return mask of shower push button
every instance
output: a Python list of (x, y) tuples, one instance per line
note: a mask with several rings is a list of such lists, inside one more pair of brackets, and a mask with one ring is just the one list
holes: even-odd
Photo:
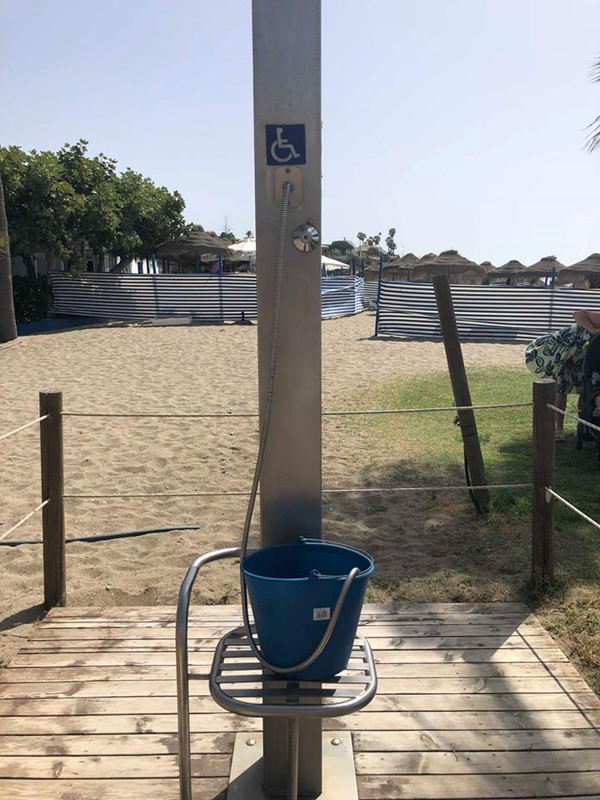
[(293, 243), (296, 248), (303, 252), (311, 252), (317, 247), (320, 241), (320, 236), (319, 232), (315, 226), (307, 222), (298, 226), (293, 233)]

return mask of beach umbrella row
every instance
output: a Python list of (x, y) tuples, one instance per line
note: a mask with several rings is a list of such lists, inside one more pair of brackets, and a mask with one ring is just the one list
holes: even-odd
[(526, 266), (516, 260), (512, 260), (496, 269), (489, 270), (487, 276), (489, 282), (498, 279), (529, 281), (533, 282), (541, 279), (556, 278), (556, 285), (562, 285), (579, 282), (586, 280), (597, 283), (600, 279), (600, 253), (593, 253), (584, 259), (570, 266), (565, 266), (554, 256), (545, 256), (532, 265)]
[(414, 267), (411, 273), (411, 280), (430, 280), (437, 275), (446, 275), (448, 279), (463, 282), (470, 282), (484, 277), (486, 273), (486, 268), (461, 255), (457, 250), (447, 250), (432, 258), (424, 259)]
[[(444, 274), (451, 280), (462, 283), (503, 281), (527, 283), (534, 283), (540, 280), (555, 279), (557, 285), (576, 283), (586, 280), (600, 285), (600, 253), (594, 253), (572, 265), (566, 266), (559, 261), (555, 255), (544, 256), (531, 265), (526, 265), (515, 258), (496, 268), (489, 260), (478, 264), (462, 256), (457, 250), (447, 250), (438, 255), (430, 253), (420, 257), (411, 252), (399, 258), (393, 258), (383, 264), (382, 273), (385, 280), (399, 280), (430, 281), (434, 275)], [(372, 263), (365, 271), (366, 276), (377, 277), (379, 266)]]
[[(553, 255), (545, 256), (527, 267), (515, 258), (496, 268), (488, 261), (478, 264), (461, 255), (457, 250), (446, 250), (438, 254), (428, 253), (420, 258), (411, 252), (384, 262), (382, 269), (383, 275), (387, 280), (409, 279), (417, 281), (429, 281), (436, 275), (445, 275), (454, 282), (469, 283), (484, 281), (488, 283), (496, 280), (534, 282), (542, 279), (555, 278), (558, 285), (583, 281), (600, 281), (600, 253), (594, 253), (567, 268)], [(184, 261), (216, 256), (227, 261), (251, 260), (256, 254), (256, 241), (253, 236), (235, 244), (206, 232), (201, 226), (195, 226), (187, 235), (176, 240), (164, 243), (157, 248), (157, 256), (164, 258), (174, 258)], [(323, 257), (324, 266), (326, 270), (347, 268), (347, 264)], [(376, 277), (380, 266), (371, 263), (364, 272), (369, 277)]]

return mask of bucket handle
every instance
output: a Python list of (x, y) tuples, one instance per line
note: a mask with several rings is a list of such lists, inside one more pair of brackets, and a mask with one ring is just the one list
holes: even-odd
[[(321, 539), (310, 538), (302, 537), (298, 537), (298, 542), (303, 543), (305, 542), (311, 544), (331, 544), (335, 545), (338, 544), (334, 542), (324, 541)], [(310, 574), (309, 573), (309, 578), (340, 578), (343, 576), (339, 575), (325, 574), (321, 573), (317, 570), (312, 570)], [(361, 571), (358, 568), (354, 568), (357, 569), (357, 574)]]
[(266, 668), (276, 673), (282, 674), (302, 671), (312, 665), (323, 652), (335, 630), (346, 597), (354, 580), (360, 571), (358, 567), (354, 567), (350, 571), (344, 582), (329, 622), (321, 640), (313, 652), (304, 660), (298, 664), (288, 667), (278, 667), (268, 662), (261, 653), (255, 640), (249, 623), (245, 577), (243, 571), (240, 571), (243, 584), (242, 605), (243, 620), (251, 650), (260, 663)]

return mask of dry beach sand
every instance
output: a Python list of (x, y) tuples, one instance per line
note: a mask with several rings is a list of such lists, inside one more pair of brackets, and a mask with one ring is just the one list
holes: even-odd
[[(37, 417), (39, 389), (62, 389), (65, 411), (154, 412), (216, 412), (256, 409), (256, 326), (175, 327), (112, 326), (25, 337), (14, 346), (0, 350), (0, 434)], [(201, 551), (238, 544), (246, 498), (180, 498), (66, 500), (67, 537), (161, 525), (198, 523), (199, 531), (167, 533), (106, 543), (72, 543), (67, 548), (68, 602), (72, 605), (174, 604), (181, 579), (192, 558)], [(67, 494), (155, 493), (242, 490), (249, 488), (257, 443), (256, 420), (140, 419), (65, 418), (65, 490)], [(368, 388), (401, 375), (446, 369), (444, 350), (441, 343), (373, 340), (374, 318), (367, 314), (323, 322), (323, 409), (353, 408)], [(382, 575), (422, 570), (424, 536), (448, 521), (427, 497), (380, 498), (334, 495), (324, 502), (324, 535), (340, 538), (374, 552)], [(28, 627), (12, 623), (32, 621), (38, 613), (42, 594), (41, 546), (0, 547), (0, 635), (0, 664), (14, 653)], [(40, 502), (38, 431), (37, 426), (0, 443), (0, 535)], [(359, 428), (337, 417), (324, 421), (324, 486), (360, 486), (394, 455), (368, 441)], [(238, 597), (235, 566), (218, 564), (207, 569), (198, 584), (195, 602), (233, 602)], [(471, 344), (463, 346), (467, 366), (495, 364), (519, 367), (522, 362), (522, 345)], [(24, 539), (40, 538), (42, 518), (37, 514), (10, 537)], [(508, 589), (499, 584), (491, 594), (505, 600)], [(430, 548), (428, 564), (435, 564), (435, 547)]]

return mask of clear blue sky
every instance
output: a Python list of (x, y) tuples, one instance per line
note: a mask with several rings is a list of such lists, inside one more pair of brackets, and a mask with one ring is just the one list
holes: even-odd
[[(323, 0), (323, 240), (397, 228), (399, 249), (418, 253), (454, 248), (478, 262), (490, 258), (496, 265), (515, 257), (528, 264), (549, 253), (568, 264), (600, 249), (600, 153), (589, 155), (584, 150), (585, 127), (600, 113), (600, 84), (591, 84), (588, 71), (600, 52), (600, 1), (590, 0)], [(0, 50), (2, 57), (0, 143), (50, 150), (82, 137), (89, 139), (92, 152), (102, 151), (185, 196), (188, 219), (221, 231), (226, 217), (236, 235), (254, 227), (250, 0), (0, 0)]]

